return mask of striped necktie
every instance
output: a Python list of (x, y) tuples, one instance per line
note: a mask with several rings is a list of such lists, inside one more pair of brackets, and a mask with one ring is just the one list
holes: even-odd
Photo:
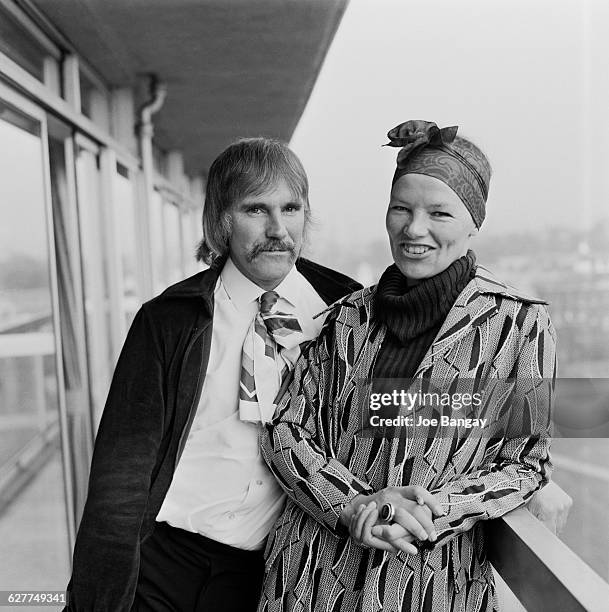
[(239, 406), (240, 419), (244, 421), (265, 423), (272, 419), (275, 409), (274, 400), (281, 385), (282, 378), (294, 364), (299, 354), (299, 343), (303, 336), (301, 327), (295, 315), (281, 312), (272, 312), (279, 298), (275, 291), (267, 291), (259, 297), (259, 311), (254, 318), (246, 336), (243, 347), (240, 379)]

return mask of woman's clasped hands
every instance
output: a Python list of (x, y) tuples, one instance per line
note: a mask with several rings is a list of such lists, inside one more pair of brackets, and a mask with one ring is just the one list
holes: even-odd
[(442, 516), (446, 514), (442, 506), (429, 491), (419, 486), (406, 486), (402, 487), (389, 487), (370, 495), (358, 495), (345, 509), (340, 519), (348, 527), (350, 535), (360, 546), (396, 553), (401, 551), (407, 554), (416, 554), (420, 551), (416, 544), (420, 542), (436, 542), (437, 536), (433, 522), (433, 517)]

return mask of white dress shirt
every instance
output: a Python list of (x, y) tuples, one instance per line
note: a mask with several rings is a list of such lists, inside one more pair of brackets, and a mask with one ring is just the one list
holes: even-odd
[[(262, 458), (258, 443), (259, 425), (239, 420), (238, 403), (242, 346), (249, 327), (258, 310), (258, 299), (264, 290), (244, 276), (229, 258), (218, 279), (214, 292), (214, 312), (210, 355), (200, 401), (182, 454), (163, 504), (156, 520), (243, 549), (253, 550), (261, 548), (283, 505), (284, 495)], [(324, 317), (312, 318), (327, 306), (310, 284), (294, 267), (275, 290), (279, 296), (277, 311), (293, 313), (298, 317), (305, 339), (314, 339), (319, 333)]]

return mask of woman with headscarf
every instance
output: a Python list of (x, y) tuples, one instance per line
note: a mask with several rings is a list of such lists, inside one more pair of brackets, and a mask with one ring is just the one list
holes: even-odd
[[(487, 158), (472, 142), (456, 135), (457, 127), (440, 129), (430, 122), (408, 121), (389, 131), (390, 145), (400, 147), (385, 221), (394, 262), (383, 274), (377, 285), (352, 294), (332, 307), (318, 340), (305, 350), (262, 442), (264, 456), (289, 498), (267, 544), (265, 581), (259, 612), (298, 611), (350, 612), (443, 611), (473, 612), (497, 610), (492, 571), (486, 557), (481, 521), (498, 517), (523, 504), (549, 478), (549, 405), (555, 369), (555, 333), (543, 301), (527, 297), (501, 282), (478, 264), (469, 244), (484, 220), (491, 170)], [(464, 386), (480, 399), (464, 408), (448, 405), (425, 407), (420, 391), (454, 392)], [(418, 402), (409, 402), (404, 390), (413, 390)]]

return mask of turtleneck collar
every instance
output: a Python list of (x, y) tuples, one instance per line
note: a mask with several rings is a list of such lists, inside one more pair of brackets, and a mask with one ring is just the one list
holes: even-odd
[(394, 263), (385, 270), (378, 283), (374, 300), (374, 317), (387, 325), (388, 330), (404, 344), (408, 341), (441, 325), (459, 295), (475, 274), (475, 254), (470, 249), (467, 254), (456, 260), (447, 268), (435, 276), (421, 280), (418, 284), (409, 286), (407, 279)]

